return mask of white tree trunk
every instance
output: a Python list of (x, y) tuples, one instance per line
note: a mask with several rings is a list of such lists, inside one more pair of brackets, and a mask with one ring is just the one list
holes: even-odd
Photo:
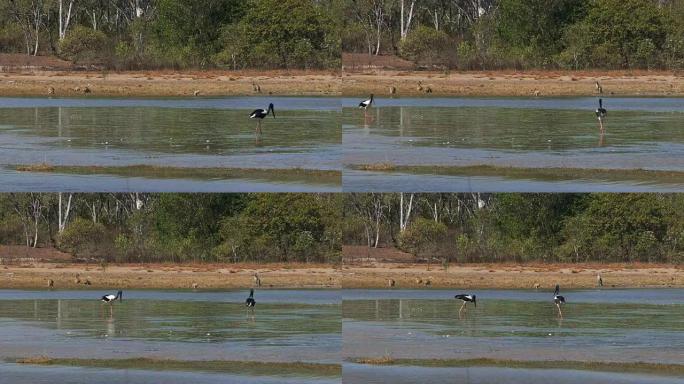
[(61, 191), (58, 195), (58, 232), (61, 233), (63, 232), (66, 226), (70, 212), (72, 198), (73, 194), (69, 194), (68, 201), (66, 207), (66, 209), (63, 214), (62, 207), (62, 195)]
[(401, 0), (400, 21), (400, 31), (401, 41), (405, 38), (410, 28), (413, 17), (413, 13), (415, 2), (415, 0), (411, 0), (411, 4), (407, 16), (405, 16), (405, 0)]
[(406, 209), (404, 207), (404, 194), (400, 192), (400, 232), (403, 232), (407, 227), (412, 209), (412, 205), (414, 194), (411, 194)]
[(65, 16), (63, 14), (63, 0), (59, 0), (59, 39), (60, 41), (64, 39), (67, 30), (70, 22), (72, 12), (73, 0), (70, 0), (69, 3), (68, 9)]

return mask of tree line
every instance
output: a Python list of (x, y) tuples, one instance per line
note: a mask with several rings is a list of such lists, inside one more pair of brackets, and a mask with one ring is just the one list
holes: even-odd
[(311, 262), (334, 263), (340, 261), (341, 245), (341, 196), (334, 194), (160, 194), (132, 193), (71, 194), (66, 193), (14, 193), (0, 195), (0, 244), (33, 247), (54, 247), (73, 256), (75, 260), (96, 260), (107, 262)]
[(373, 55), (397, 54), (421, 66), (487, 70), (504, 68), (525, 69), (535, 68), (568, 69), (578, 70), (590, 68), (621, 69), (684, 69), (684, 0), (366, 0), (345, 2), (342, 36), (343, 51)]
[(250, 68), (338, 68), (340, 64), (340, 43), (337, 30), (339, 18), (334, 17), (332, 0), (2, 0), (0, 4), (0, 53), (24, 53), (28, 55), (56, 55), (79, 64), (88, 65), (95, 64), (109, 68), (124, 69), (149, 68), (209, 68), (214, 67), (235, 69)]
[(392, 194), (368, 193), (344, 195), (344, 208), (343, 243), (350, 245), (364, 245), (370, 247), (396, 247), (414, 255), (417, 261), (472, 262), (657, 262), (681, 264), (684, 260), (684, 197), (680, 194), (555, 194), (551, 193), (513, 194), (506, 193), (488, 194), (471, 193), (467, 194)]

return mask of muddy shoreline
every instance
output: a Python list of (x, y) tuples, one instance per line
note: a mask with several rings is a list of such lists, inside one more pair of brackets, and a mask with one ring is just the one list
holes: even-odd
[[(569, 289), (582, 289), (595, 288), (597, 284), (597, 275), (600, 274), (603, 280), (604, 288), (663, 288), (684, 287), (684, 268), (670, 265), (622, 264), (470, 264), (451, 265), (446, 271), (441, 265), (432, 264), (429, 271), (426, 264), (396, 263), (370, 263), (360, 264), (346, 263), (342, 271), (341, 281), (344, 288), (368, 289), (389, 288), (397, 289), (440, 288), (496, 289), (553, 289), (555, 283)], [(390, 287), (393, 280), (395, 285)]]
[[(53, 289), (194, 289), (240, 289), (254, 285), (253, 274), (258, 272), (263, 288), (324, 288), (373, 289), (392, 288), (397, 289), (444, 288), (497, 289), (550, 289), (557, 283), (569, 289), (587, 289), (596, 287), (598, 273), (603, 278), (604, 288), (684, 288), (684, 267), (678, 266), (654, 264), (472, 264), (451, 265), (446, 271), (441, 265), (433, 264), (428, 271), (426, 264), (399, 263), (345, 263), (341, 270), (338, 266), (296, 264), (292, 265), (278, 264), (208, 264), (186, 265), (162, 264), (132, 264), (101, 266), (95, 264), (43, 263), (0, 265), (0, 289), (47, 289), (49, 280), (54, 282)], [(390, 280), (394, 280), (394, 286), (390, 287)]]
[(21, 265), (0, 265), (0, 289), (47, 289), (49, 280), (53, 281), (53, 289), (191, 289), (234, 289), (254, 286), (254, 273), (258, 273), (261, 283), (261, 288), (340, 288), (339, 275), (334, 267), (326, 265), (284, 264), (202, 264), (192, 265), (162, 264), (131, 264), (102, 266), (94, 264), (42, 263), (33, 263)]
[(258, 71), (254, 70), (236, 71), (136, 71), (114, 72), (109, 71), (21, 70), (0, 72), (0, 96), (102, 97), (128, 97), (259, 96), (277, 95), (286, 96), (367, 96), (370, 92), (380, 96), (439, 96), (496, 97), (599, 96), (594, 82), (600, 81), (604, 97), (617, 96), (661, 96), (684, 97), (684, 74), (659, 71), (501, 71), (433, 72), (372, 69), (349, 71)]

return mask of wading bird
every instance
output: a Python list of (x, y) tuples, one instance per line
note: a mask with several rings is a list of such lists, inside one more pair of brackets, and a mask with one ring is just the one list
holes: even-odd
[(565, 300), (564, 296), (559, 295), (559, 291), (560, 289), (558, 283), (555, 288), (554, 295), (554, 302), (558, 309), (559, 314), (560, 318), (564, 318), (563, 317), (561, 309), (561, 305), (565, 304)]
[[(110, 316), (114, 315), (113, 314), (113, 302), (117, 300), (122, 301), (123, 301), (123, 298), (122, 291), (118, 291), (116, 295), (112, 294), (110, 294), (102, 296), (101, 300), (103, 303), (107, 303), (109, 304), (110, 312)], [(104, 315), (104, 306), (103, 308), (103, 317)]]
[(112, 294), (110, 294), (102, 296), (101, 301), (106, 303), (113, 304), (113, 302), (117, 300), (122, 301), (123, 299), (122, 295), (122, 291), (118, 291), (116, 295)]
[(600, 126), (600, 131), (603, 132), (605, 131), (603, 125), (603, 120), (607, 115), (607, 111), (603, 106), (602, 99), (599, 99), (599, 108), (596, 109), (595, 113), (599, 122)]
[(254, 297), (254, 289), (250, 289), (250, 294), (248, 298), (247, 298), (245, 302), (245, 306), (249, 308), (254, 308), (256, 304)]
[(359, 108), (363, 108), (365, 112), (369, 106), (373, 103), (374, 99), (373, 94), (371, 94), (369, 99), (364, 100), (359, 103)]
[(270, 114), (272, 114), (273, 118), (277, 117), (275, 115), (274, 106), (271, 102), (266, 110), (262, 109), (257, 109), (252, 112), (249, 116), (249, 118), (254, 119), (259, 119), (257, 124), (256, 133), (259, 134), (261, 133), (261, 120), (263, 119)]
[(459, 310), (459, 316), (463, 310), (467, 310), (466, 306), (468, 302), (472, 302), (476, 308), (476, 295), (464, 294), (459, 294), (454, 296), (455, 298), (456, 299), (461, 300), (463, 303), (460, 309)]

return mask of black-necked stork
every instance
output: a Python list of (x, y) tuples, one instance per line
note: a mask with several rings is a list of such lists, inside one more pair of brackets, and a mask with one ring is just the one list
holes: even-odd
[(466, 305), (468, 302), (472, 302), (476, 308), (476, 303), (477, 303), (476, 299), (476, 295), (464, 294), (457, 294), (459, 295), (454, 295), (455, 299), (461, 300), (463, 303), (460, 309), (459, 308), (459, 313), (460, 315), (462, 310), (467, 310)]
[(253, 296), (254, 296), (254, 289), (250, 289), (250, 294), (248, 298), (247, 298), (245, 302), (245, 306), (249, 308), (254, 308), (256, 304), (256, 302)]
[(599, 108), (596, 109), (595, 113), (599, 122), (601, 132), (604, 132), (603, 121), (603, 120), (607, 115), (607, 111), (603, 106), (602, 99), (599, 99)]
[(117, 300), (122, 301), (123, 299), (122, 295), (122, 291), (119, 291), (115, 294), (110, 294), (102, 296), (101, 301), (105, 303), (109, 303), (110, 305), (115, 301)]
[(261, 120), (263, 119), (271, 113), (274, 119), (275, 117), (274, 105), (271, 102), (266, 110), (262, 109), (257, 109), (252, 112), (249, 116), (249, 118), (254, 119), (259, 119), (258, 122), (256, 130), (257, 133), (261, 133)]
[(555, 288), (554, 295), (554, 302), (558, 309), (560, 318), (562, 318), (563, 317), (561, 309), (561, 305), (565, 304), (565, 300), (564, 296), (559, 295), (559, 293), (560, 289), (558, 283)]
[(359, 103), (359, 108), (363, 108), (365, 112), (369, 106), (370, 107), (374, 100), (374, 98), (373, 94), (371, 94), (369, 99), (364, 100)]

